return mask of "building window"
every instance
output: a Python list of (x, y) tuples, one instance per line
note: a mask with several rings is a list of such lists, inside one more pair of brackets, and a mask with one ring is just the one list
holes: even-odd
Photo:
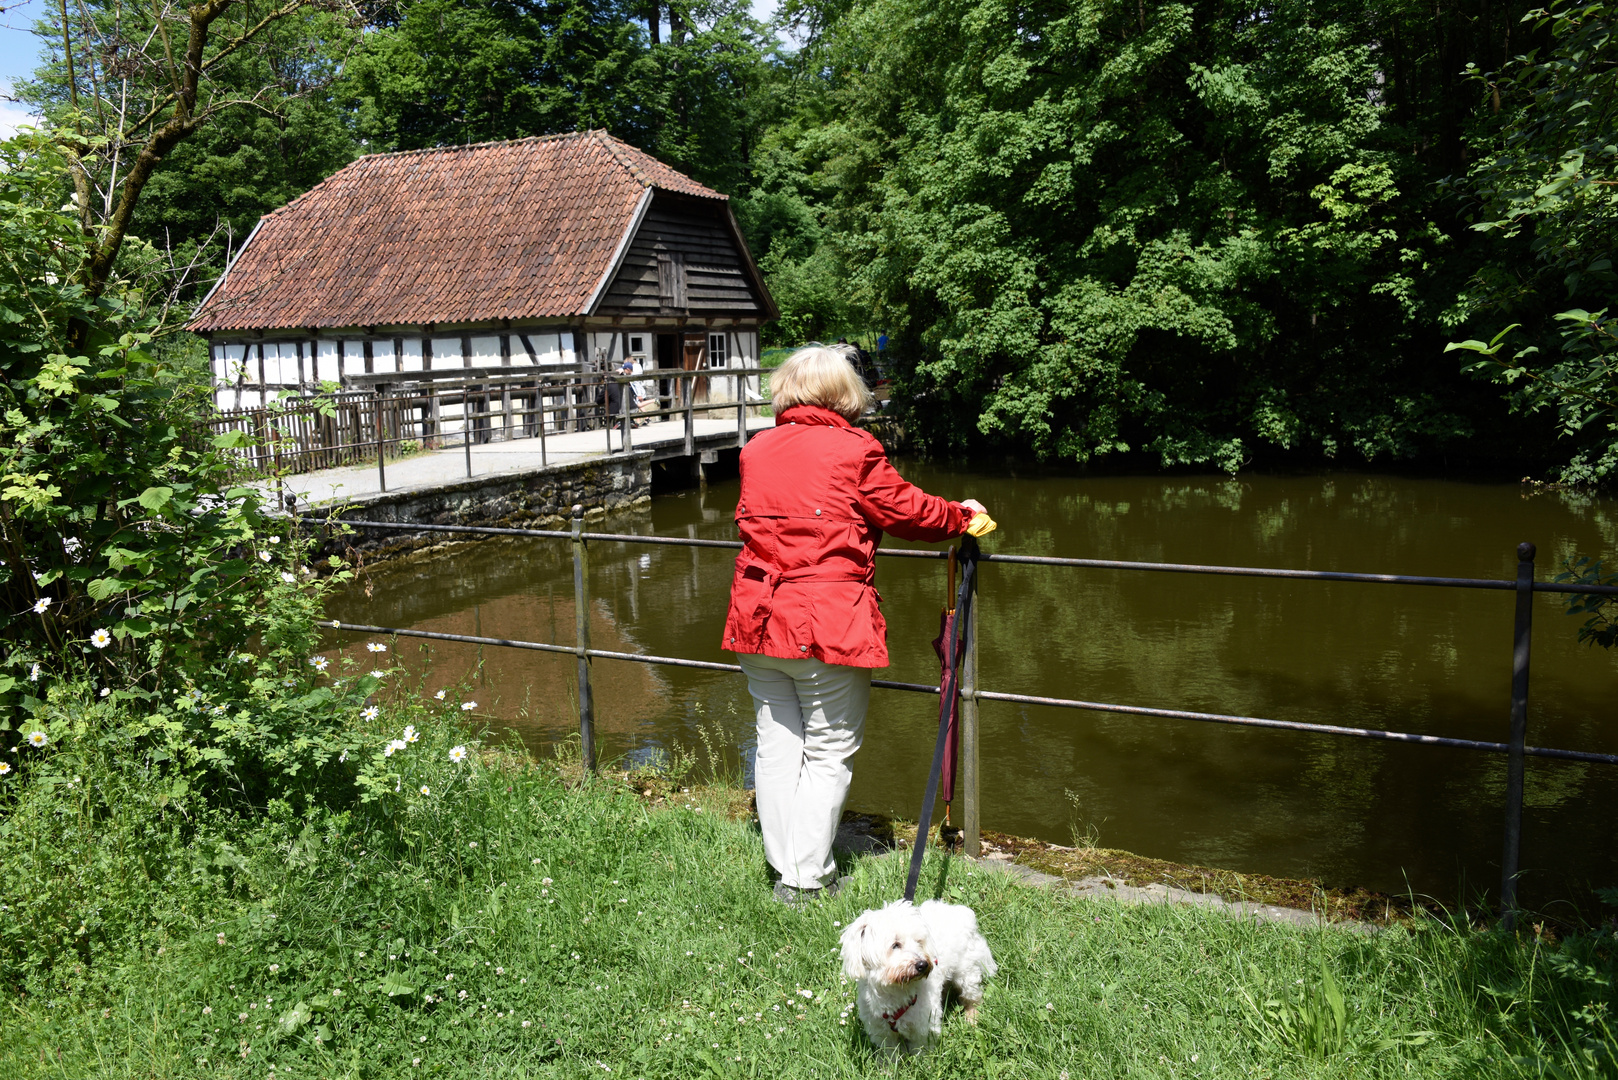
[(645, 339), (642, 335), (631, 335), (629, 338), (629, 349), (628, 351), (631, 356), (646, 356)]
[(726, 334), (708, 334), (708, 367), (729, 367), (726, 349)]

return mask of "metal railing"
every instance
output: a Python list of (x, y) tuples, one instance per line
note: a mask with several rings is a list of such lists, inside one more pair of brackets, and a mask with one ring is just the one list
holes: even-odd
[[(680, 449), (687, 457), (695, 452), (697, 414), (735, 412), (737, 445), (746, 444), (748, 410), (769, 404), (761, 388), (767, 368), (740, 368), (652, 369), (633, 375), (576, 372), (548, 373), (482, 369), (490, 374), (420, 383), (364, 377), (374, 388), (307, 397), (289, 397), (269, 406), (220, 412), (205, 421), (212, 435), (236, 431), (249, 435), (249, 444), (240, 450), (236, 473), (283, 476), (375, 460), (381, 490), (386, 491), (386, 465), (414, 453), (462, 446), (468, 478), (472, 475), (472, 445), (536, 438), (542, 465), (548, 464), (547, 436), (601, 430), (607, 454), (632, 452), (636, 424), (673, 418), (684, 420)], [(659, 390), (644, 400), (658, 403), (655, 409), (630, 408), (631, 393), (619, 392), (620, 410), (609, 416), (607, 385), (654, 384)], [(715, 382), (733, 396), (726, 400), (707, 400)], [(619, 448), (613, 449), (613, 431), (619, 431)]]
[[(1177, 573), (1503, 591), (1515, 593), (1514, 639), (1508, 738), (1499, 742), (1378, 729), (1172, 709), (987, 690), (979, 686), (976, 603), (971, 606), (972, 626), (960, 676), (960, 767), (963, 842), (968, 856), (980, 853), (979, 736), (978, 702), (994, 701), (1454, 748), (1508, 755), (1501, 894), (1502, 919), (1509, 928), (1515, 916), (1520, 853), (1525, 759), (1531, 757), (1618, 766), (1618, 754), (1526, 745), (1533, 593), (1618, 595), (1618, 587), (1534, 580), (1535, 545), (1518, 544), (1516, 580), (1420, 576), (990, 554), (977, 555), (980, 564)], [(740, 550), (740, 541), (583, 531), (583, 507), (575, 505), (569, 531), (342, 520), (340, 524), (354, 529), (517, 537), (571, 541), (576, 621), (574, 644), (546, 643), (333, 621), (321, 623), (331, 629), (575, 655), (577, 662), (579, 728), (584, 765), (593, 771), (597, 766), (589, 662), (597, 659), (740, 673), (738, 664), (592, 649), (589, 638), (588, 549), (589, 542), (659, 545)], [(948, 559), (949, 551), (878, 548), (877, 556), (888, 558)], [(873, 678), (872, 687), (938, 695), (940, 686)], [(325, 529), (329, 522), (303, 517), (299, 522)]]

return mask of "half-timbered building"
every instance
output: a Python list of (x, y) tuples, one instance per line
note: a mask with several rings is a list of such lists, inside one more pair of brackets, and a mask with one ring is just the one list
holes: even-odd
[[(629, 356), (650, 368), (756, 367), (759, 327), (779, 315), (724, 196), (599, 130), (572, 134), (372, 156), (359, 159), (259, 222), (189, 325), (209, 341), (217, 405), (222, 409), (254, 408), (288, 396), (374, 384), (392, 374), (407, 382), (516, 372), (613, 371)], [(745, 380), (713, 379), (714, 394), (745, 386)]]

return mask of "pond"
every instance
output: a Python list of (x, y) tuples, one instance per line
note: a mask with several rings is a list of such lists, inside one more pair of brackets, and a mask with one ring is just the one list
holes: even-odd
[[(1498, 885), (1505, 773), (1502, 755), (986, 701), (982, 707), (982, 827), (1067, 844), (1080, 837), (1149, 857), (1452, 899)], [(981, 577), (981, 686), (991, 690), (1505, 741), (1508, 731), (1513, 599), (1511, 593), (986, 564)], [(1347, 473), (1213, 477), (1027, 475), (900, 460), (906, 477), (936, 493), (985, 501), (1001, 525), (984, 549), (1002, 553), (1511, 579), (1519, 541), (1535, 541), (1542, 580), (1571, 555), (1618, 548), (1618, 502), (1504, 485)], [(329, 606), (332, 616), (355, 622), (571, 644), (574, 621), (569, 544), (501, 539), (379, 566)], [(733, 559), (730, 551), (599, 543), (590, 548), (594, 647), (733, 662), (719, 647)], [(659, 749), (722, 746), (744, 770), (751, 745), (751, 704), (741, 676), (598, 660), (593, 670), (601, 759), (636, 758)], [(1525, 902), (1544, 902), (1585, 885), (1618, 885), (1618, 767), (1529, 759), (1522, 861)], [(468, 681), (482, 716), (542, 753), (576, 731), (571, 657), (400, 639), (399, 657), (433, 689)], [(1618, 753), (1618, 655), (1576, 643), (1577, 622), (1554, 595), (1536, 597), (1529, 743)], [(915, 818), (930, 762), (937, 699), (877, 689), (849, 807)], [(893, 664), (878, 677), (936, 683), (932, 648), (945, 591), (942, 562), (885, 558), (877, 564)], [(658, 495), (648, 509), (590, 525), (601, 530), (733, 540), (737, 483)]]

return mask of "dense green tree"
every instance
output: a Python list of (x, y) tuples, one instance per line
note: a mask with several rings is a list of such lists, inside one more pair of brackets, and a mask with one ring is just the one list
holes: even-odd
[(1493, 101), (1504, 98), (1506, 120), (1499, 130), (1482, 132), (1464, 189), (1477, 201), (1475, 231), (1498, 239), (1499, 250), (1478, 272), (1457, 307), (1472, 326), (1494, 328), (1510, 319), (1512, 326), (1494, 333), (1492, 342), (1472, 340), (1450, 346), (1482, 354), (1471, 369), (1507, 385), (1510, 406), (1526, 413), (1552, 413), (1572, 455), (1560, 474), (1565, 483), (1603, 483), (1618, 475), (1618, 337), (1608, 319), (1618, 301), (1618, 277), (1612, 265), (1618, 241), (1618, 45), (1610, 5), (1564, 2), (1549, 13), (1534, 12), (1532, 22), (1553, 34), (1550, 47), (1513, 58), (1495, 72), (1472, 68), (1476, 87)]
[(364, 134), (374, 148), (407, 149), (602, 128), (706, 182), (732, 192), (744, 183), (753, 126), (749, 110), (769, 42), (741, 6), (723, 5), (675, 12), (679, 29), (669, 41), (653, 44), (641, 22), (642, 6), (607, 0), (471, 3), (460, 0), (402, 0), (388, 10), (386, 26), (370, 36), (347, 84)]
[(1418, 360), (1445, 296), (1428, 290), (1447, 235), (1433, 220), (1428, 172), (1415, 163), (1379, 89), (1389, 84), (1371, 45), (1376, 31), (1363, 6), (1067, 3), (878, 0), (851, 10), (832, 30), (834, 117), (792, 147), (836, 191), (825, 217), (855, 296), (906, 345), (902, 389), (925, 403), (915, 421), (934, 444), (990, 440), (1073, 461), (1144, 446), (1166, 464), (1212, 462), (1235, 469), (1259, 448), (1363, 456), (1408, 455), (1467, 431), (1444, 397), (1454, 373), (1438, 359)]

